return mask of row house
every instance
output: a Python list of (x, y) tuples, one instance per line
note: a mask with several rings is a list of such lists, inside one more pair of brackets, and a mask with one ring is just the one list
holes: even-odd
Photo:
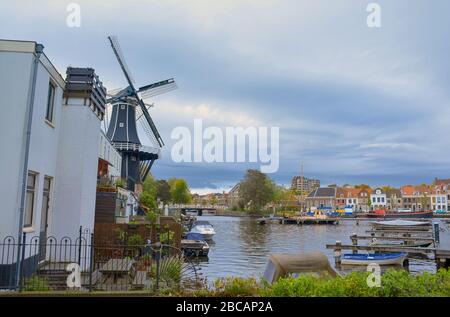
[[(437, 186), (441, 186), (442, 191), (445, 191), (446, 193), (445, 198), (446, 204), (447, 202), (446, 209), (449, 213), (450, 211), (450, 179), (441, 179), (435, 178), (434, 185)], [(437, 200), (436, 198), (436, 202), (437, 204)], [(439, 193), (442, 194), (442, 193), (443, 192)], [(441, 198), (442, 200), (442, 195)], [(440, 209), (435, 209), (438, 210)]]
[(402, 209), (409, 209), (413, 211), (425, 211), (431, 209), (431, 198), (432, 190), (429, 186), (425, 185), (413, 186), (415, 185), (407, 185), (401, 187), (402, 203)]
[(336, 193), (336, 207), (340, 209), (347, 208), (351, 208), (357, 212), (369, 212), (369, 201), (371, 189), (362, 189), (356, 188), (344, 187), (342, 188), (337, 188)]
[(390, 188), (392, 189), (388, 189), (385, 191), (386, 197), (386, 210), (389, 211), (396, 211), (401, 208), (402, 208), (402, 196), (401, 191), (400, 189)]
[(385, 191), (381, 188), (376, 188), (370, 196), (371, 204), (371, 208), (372, 210), (376, 210), (380, 209), (384, 210), (386, 209), (387, 201), (387, 196)]
[(434, 211), (450, 211), (448, 186), (443, 184), (441, 185), (437, 185), (432, 188), (430, 197), (431, 203), (431, 209)]
[(336, 205), (336, 194), (337, 188), (331, 187), (319, 187), (314, 190), (307, 196), (306, 201), (306, 208), (311, 209), (312, 207), (322, 209), (320, 208), (335, 209)]

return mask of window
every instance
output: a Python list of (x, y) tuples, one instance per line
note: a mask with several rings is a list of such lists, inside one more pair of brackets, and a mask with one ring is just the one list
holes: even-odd
[(46, 120), (50, 122), (53, 122), (54, 108), (54, 103), (56, 87), (50, 80), (49, 84), (48, 95), (47, 103), (46, 116)]
[(34, 209), (34, 205), (37, 175), (35, 173), (29, 172), (28, 175), (27, 186), (26, 197), (25, 212), (24, 227), (29, 228), (27, 227), (32, 227), (33, 223)]
[(41, 223), (41, 232), (46, 232), (47, 228), (48, 220), (48, 214), (50, 202), (50, 195), (51, 183), (52, 179), (51, 178), (46, 176), (44, 179), (42, 206), (41, 218), (42, 216)]

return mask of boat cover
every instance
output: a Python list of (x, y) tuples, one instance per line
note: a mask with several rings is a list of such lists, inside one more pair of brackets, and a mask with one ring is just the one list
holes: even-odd
[(269, 258), (269, 263), (273, 264), (273, 268), (269, 278), (271, 283), (281, 278), (286, 276), (290, 273), (312, 273), (316, 272), (323, 275), (324, 272), (333, 277), (339, 276), (338, 275), (331, 266), (326, 255), (321, 252), (307, 252), (309, 253), (291, 254), (272, 254)]
[(202, 234), (201, 233), (189, 232), (188, 234), (187, 232), (186, 239), (189, 240), (197, 240), (204, 241), (204, 238)]
[(391, 226), (421, 226), (428, 225), (431, 223), (427, 222), (412, 221), (404, 220), (392, 220), (390, 221), (380, 221), (372, 222), (376, 225)]

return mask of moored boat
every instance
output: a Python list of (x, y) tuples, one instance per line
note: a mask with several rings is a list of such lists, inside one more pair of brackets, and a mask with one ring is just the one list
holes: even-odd
[(195, 222), (194, 222), (190, 231), (190, 233), (198, 233), (202, 234), (205, 240), (211, 240), (216, 233), (214, 227), (207, 221), (197, 221)]
[(420, 221), (411, 221), (407, 220), (397, 219), (398, 220), (380, 221), (372, 222), (373, 227), (425, 227), (430, 225), (430, 222)]
[(193, 233), (191, 232), (187, 234), (186, 239), (181, 240), (181, 248), (186, 256), (208, 256), (209, 250), (209, 245), (204, 239), (203, 235), (199, 233)]
[(341, 265), (362, 265), (366, 266), (370, 264), (387, 265), (402, 265), (408, 255), (405, 253), (378, 253), (376, 254), (344, 254), (341, 261)]
[(401, 212), (387, 212), (383, 210), (375, 210), (374, 212), (366, 213), (367, 217), (374, 218), (388, 218), (386, 219), (393, 218), (432, 218), (433, 216), (433, 211), (427, 211), (415, 212), (411, 211)]

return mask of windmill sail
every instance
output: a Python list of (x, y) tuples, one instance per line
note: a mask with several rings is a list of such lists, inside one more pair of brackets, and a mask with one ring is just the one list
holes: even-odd
[[(122, 154), (122, 177), (127, 180), (128, 189), (133, 190), (135, 185), (145, 180), (155, 160), (160, 157), (160, 150), (164, 143), (149, 113), (147, 106), (143, 100), (178, 88), (173, 78), (148, 85), (142, 86), (137, 91), (134, 85), (135, 81), (125, 61), (120, 45), (116, 36), (109, 36), (108, 38), (117, 60), (128, 83), (128, 87), (122, 89), (118, 89), (109, 92), (107, 102), (112, 105), (110, 114), (106, 117), (110, 120), (107, 134), (113, 144)], [(142, 131), (148, 142), (144, 142), (139, 136), (138, 131)]]

